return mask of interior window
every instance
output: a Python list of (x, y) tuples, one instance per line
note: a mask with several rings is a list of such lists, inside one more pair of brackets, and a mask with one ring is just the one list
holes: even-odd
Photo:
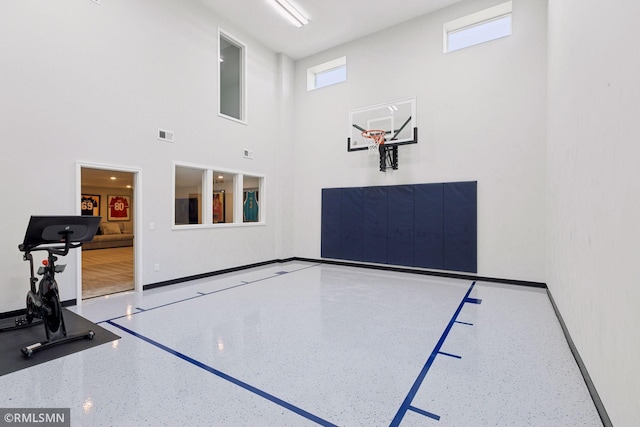
[(234, 223), (234, 200), (235, 174), (213, 170), (213, 187), (212, 212), (213, 210), (212, 221), (213, 224), (226, 223)]
[(201, 165), (174, 162), (174, 226), (195, 226), (199, 225), (203, 227), (257, 225), (265, 225), (265, 177)]
[(243, 197), (242, 201), (243, 215), (243, 222), (261, 222), (261, 191), (262, 178), (248, 175), (244, 175), (243, 180)]
[(205, 171), (201, 169), (192, 168), (181, 166), (176, 166), (175, 171), (175, 225), (196, 224), (202, 224), (202, 211), (203, 201), (202, 197), (203, 179)]

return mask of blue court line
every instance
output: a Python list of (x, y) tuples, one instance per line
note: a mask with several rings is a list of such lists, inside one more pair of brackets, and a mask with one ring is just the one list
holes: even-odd
[(409, 406), (408, 409), (409, 410), (413, 411), (420, 414), (438, 421), (440, 420), (440, 416), (437, 415), (412, 406)]
[(410, 406), (412, 401), (415, 396), (441, 348), (463, 307), (465, 303), (472, 302), (469, 296), (476, 283), (475, 280), (471, 285), (468, 290), (446, 328), (428, 359), (396, 414), (389, 427), (398, 427)]
[(462, 357), (460, 356), (440, 351), (440, 352), (437, 353), (443, 355), (448, 356), (454, 358), (461, 359)]
[(472, 326), (474, 325), (472, 323), (464, 322), (456, 320), (455, 323), (467, 325)]
[[(273, 275), (262, 278), (249, 282), (243, 281), (239, 284), (207, 293), (197, 292), (198, 295), (186, 298), (157, 306), (146, 309), (138, 308), (136, 309), (141, 310), (137, 313), (126, 314), (101, 321), (96, 322), (94, 323), (99, 324), (132, 316), (139, 313), (153, 310), (188, 301), (205, 296), (225, 291), (266, 280), (281, 277), (276, 273)], [(320, 264), (313, 264), (313, 265), (294, 270), (291, 272), (296, 272), (319, 266)]]
[(337, 427), (338, 426), (325, 420), (302, 409), (285, 401), (220, 371), (177, 351), (170, 348), (156, 341), (133, 331), (108, 319), (107, 323), (127, 333), (175, 356), (223, 379), (248, 391), (253, 393), (314, 422), (323, 426)]

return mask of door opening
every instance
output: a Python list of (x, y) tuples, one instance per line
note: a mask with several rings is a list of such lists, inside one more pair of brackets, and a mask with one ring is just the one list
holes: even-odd
[(135, 286), (135, 262), (134, 239), (135, 232), (134, 207), (134, 192), (135, 173), (124, 171), (81, 167), (81, 203), (82, 215), (102, 216), (98, 232), (93, 241), (82, 244), (82, 292), (81, 299), (85, 299), (134, 290)]

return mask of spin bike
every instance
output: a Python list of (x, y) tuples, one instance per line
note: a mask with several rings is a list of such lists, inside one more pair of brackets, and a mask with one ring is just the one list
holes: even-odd
[[(23, 243), (19, 245), (19, 250), (24, 253), (23, 259), (30, 262), (30, 289), (27, 294), (26, 301), (26, 313), (24, 317), (15, 319), (15, 325), (0, 329), (0, 332), (37, 325), (43, 322), (45, 329), (46, 341), (38, 342), (20, 349), (24, 356), (31, 357), (34, 353), (56, 345), (73, 341), (84, 338), (93, 339), (95, 333), (89, 330), (71, 335), (67, 334), (55, 274), (64, 272), (66, 265), (55, 264), (59, 256), (66, 256), (71, 249), (81, 247), (83, 242), (91, 241), (96, 233), (101, 217), (77, 216), (32, 216)], [(46, 251), (48, 255), (36, 273), (42, 277), (39, 281), (34, 272), (33, 251)]]

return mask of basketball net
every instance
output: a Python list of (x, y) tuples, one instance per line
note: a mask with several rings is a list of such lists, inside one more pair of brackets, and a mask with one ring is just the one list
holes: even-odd
[(360, 134), (365, 138), (372, 140), (374, 142), (369, 147), (369, 154), (374, 155), (379, 153), (379, 147), (384, 144), (385, 140), (386, 131), (382, 130), (365, 130)]

